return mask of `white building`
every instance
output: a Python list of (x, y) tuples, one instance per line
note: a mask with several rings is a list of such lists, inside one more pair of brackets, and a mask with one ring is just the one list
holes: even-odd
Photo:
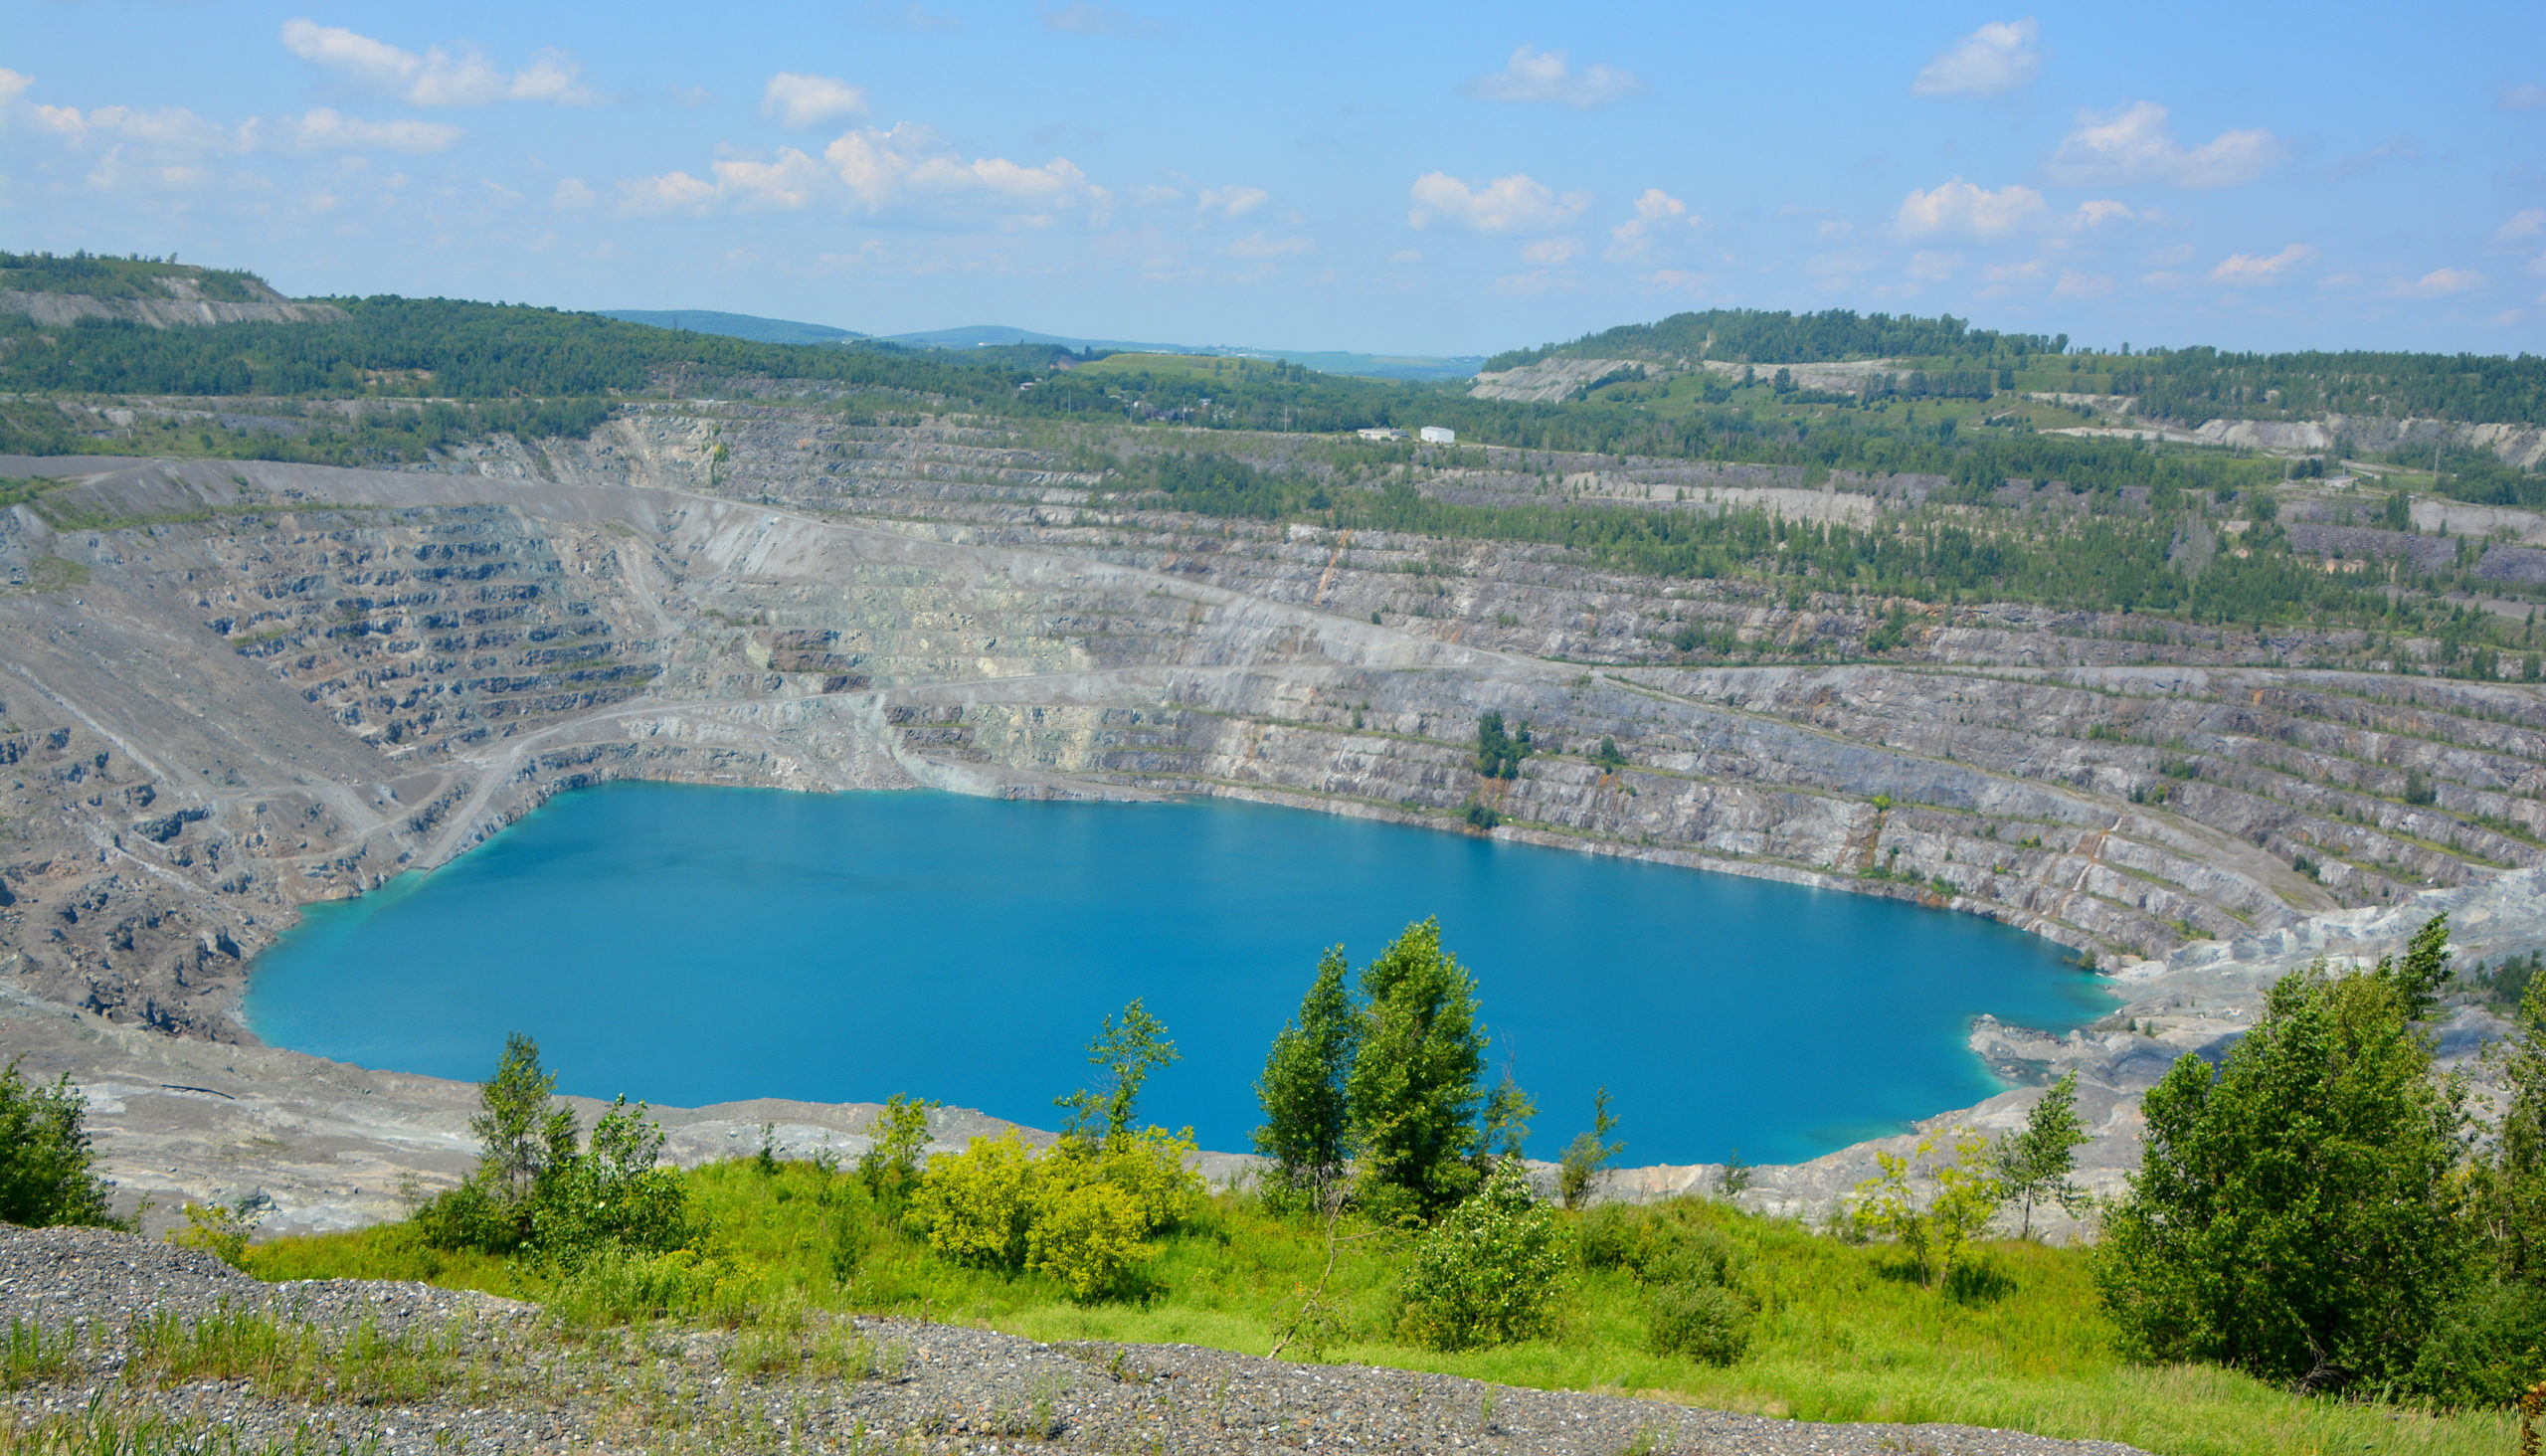
[(1419, 438), (1423, 443), (1445, 445), (1456, 444), (1456, 432), (1449, 428), (1436, 426), (1421, 427)]
[(1360, 428), (1356, 433), (1363, 440), (1374, 442), (1387, 442), (1401, 440), (1405, 437), (1403, 430), (1381, 427)]

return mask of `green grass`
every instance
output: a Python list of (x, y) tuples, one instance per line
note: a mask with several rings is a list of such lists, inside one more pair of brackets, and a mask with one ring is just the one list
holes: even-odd
[[(1606, 1390), (1702, 1406), (1813, 1420), (1950, 1421), (2119, 1442), (2190, 1456), (2372, 1450), (2454, 1456), (2510, 1452), (2516, 1427), (2507, 1412), (2430, 1413), (2298, 1396), (2231, 1371), (2199, 1366), (2136, 1367), (2117, 1356), (2080, 1251), (2012, 1241), (1991, 1245), (1987, 1295), (1959, 1300), (1914, 1284), (1892, 1253), (1707, 1202), (1683, 1213), (1724, 1233), (1740, 1253), (1741, 1282), (1761, 1311), (1748, 1358), (1724, 1369), (1646, 1354), (1642, 1295), (1625, 1273), (1576, 1271), (1551, 1338), (1497, 1350), (1448, 1356), (1402, 1344), (1393, 1334), (1398, 1236), (1348, 1228), (1324, 1302), (1333, 1314), (1294, 1333), (1286, 1358), (1391, 1365), (1533, 1387)], [(406, 1278), (542, 1300), (572, 1325), (668, 1318), (783, 1336), (806, 1327), (806, 1311), (860, 1311), (981, 1325), (1045, 1341), (1182, 1342), (1263, 1356), (1292, 1326), (1327, 1257), (1317, 1228), (1265, 1212), (1251, 1197), (1219, 1195), (1188, 1225), (1162, 1239), (1142, 1299), (1080, 1306), (1048, 1279), (947, 1266), (880, 1215), (853, 1180), (799, 1163), (765, 1176), (748, 1160), (699, 1168), (685, 1177), (705, 1233), (689, 1248), (655, 1260), (603, 1260), (576, 1277), (552, 1278), (520, 1263), (424, 1249), (402, 1225), (273, 1242), (252, 1250), (248, 1269), (263, 1278)], [(847, 1350), (755, 1357), (847, 1365), (867, 1358)]]

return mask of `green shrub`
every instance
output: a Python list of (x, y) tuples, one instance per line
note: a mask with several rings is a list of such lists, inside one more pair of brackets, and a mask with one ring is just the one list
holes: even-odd
[(92, 1172), (94, 1155), (84, 1125), (85, 1101), (66, 1075), (49, 1088), (26, 1082), (14, 1058), (0, 1074), (0, 1221), (33, 1227), (56, 1225), (119, 1226), (109, 1211), (107, 1184)]
[(1403, 1288), (1400, 1322), (1408, 1337), (1433, 1350), (1456, 1351), (1507, 1344), (1546, 1332), (1560, 1288), (1566, 1253), (1556, 1212), (1537, 1195), (1519, 1159), (1500, 1161), (1478, 1192), (1457, 1206), (1417, 1242)]
[(954, 1262), (1012, 1272), (1023, 1266), (1037, 1191), (1035, 1156), (1012, 1130), (997, 1139), (975, 1137), (963, 1154), (933, 1159), (921, 1177), (915, 1207), (932, 1249)]
[(199, 1204), (188, 1202), (181, 1208), (188, 1226), (169, 1235), (168, 1243), (209, 1252), (234, 1268), (245, 1268), (247, 1249), (257, 1221), (244, 1205)]
[(1723, 1283), (1692, 1280), (1658, 1285), (1647, 1294), (1648, 1348), (1655, 1355), (1686, 1357), (1704, 1365), (1728, 1365), (1738, 1362), (1748, 1350), (1753, 1314), (1745, 1298)]
[(1037, 1210), (1027, 1234), (1027, 1263), (1066, 1287), (1077, 1300), (1090, 1301), (1117, 1290), (1130, 1272), (1156, 1252), (1143, 1241), (1147, 1220), (1138, 1200), (1127, 1190), (1110, 1183), (1096, 1182), (1053, 1192)]
[(1095, 1160), (1096, 1179), (1124, 1193), (1139, 1216), (1144, 1235), (1167, 1231), (1192, 1217), (1206, 1190), (1201, 1177), (1186, 1167), (1186, 1160), (1198, 1151), (1190, 1127), (1176, 1135), (1154, 1127), (1108, 1140)]

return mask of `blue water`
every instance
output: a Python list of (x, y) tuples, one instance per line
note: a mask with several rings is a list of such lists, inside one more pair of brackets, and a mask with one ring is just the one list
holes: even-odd
[(1300, 812), (1220, 802), (1127, 805), (1018, 803), (919, 792), (835, 796), (631, 783), (565, 795), (455, 862), (349, 901), (318, 905), (253, 968), (246, 1012), (269, 1043), (384, 1069), (482, 1080), (510, 1030), (534, 1034), (563, 1091), (686, 1106), (761, 1096), (851, 1102), (905, 1092), (1052, 1127), (1052, 1097), (1082, 1084), (1088, 1036), (1135, 996), (1167, 1022), (1184, 1060), (1152, 1080), (1144, 1114), (1170, 1126), (1193, 1125), (1204, 1147), (1242, 1151), (1258, 1116), (1251, 1089), (1271, 1036), (1295, 1010), (1323, 948), (1342, 942), (1358, 970), (1411, 921), (1437, 914), (1447, 945), (1477, 978), (1496, 1062), (1540, 1100), (1531, 1152), (1550, 1157), (1586, 1123), (1595, 1086), (1609, 1086), (1632, 1163), (1800, 1160), (1990, 1095), (1999, 1086), (1964, 1043), (1974, 1013), (2060, 1030), (2102, 1014), (2113, 1002), (2047, 942), (1983, 920), (1861, 896)]

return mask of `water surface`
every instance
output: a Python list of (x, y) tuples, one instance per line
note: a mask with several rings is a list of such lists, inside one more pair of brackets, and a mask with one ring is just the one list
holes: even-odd
[(508, 1030), (534, 1034), (563, 1091), (686, 1106), (765, 1095), (835, 1103), (909, 1092), (1048, 1128), (1054, 1096), (1081, 1084), (1087, 1036), (1134, 996), (1168, 1023), (1185, 1058), (1150, 1084), (1148, 1118), (1196, 1128), (1204, 1147), (1242, 1151), (1258, 1116), (1251, 1089), (1271, 1036), (1296, 1009), (1323, 948), (1342, 942), (1358, 970), (1411, 921), (1437, 914), (1448, 946), (1477, 977), (1496, 1058), (1541, 1104), (1530, 1151), (1550, 1158), (1586, 1123), (1594, 1087), (1609, 1086), (1632, 1163), (1800, 1160), (1990, 1095), (1999, 1086), (1964, 1042), (1976, 1012), (2058, 1031), (2102, 1014), (2113, 1002), (2047, 942), (1991, 922), (1876, 898), (1302, 812), (1215, 801), (1135, 805), (1018, 803), (922, 792), (818, 795), (630, 783), (564, 795), (454, 863), (349, 901), (321, 904), (254, 966), (246, 1011), (269, 1043), (381, 1068), (475, 1080), (488, 1076)]

